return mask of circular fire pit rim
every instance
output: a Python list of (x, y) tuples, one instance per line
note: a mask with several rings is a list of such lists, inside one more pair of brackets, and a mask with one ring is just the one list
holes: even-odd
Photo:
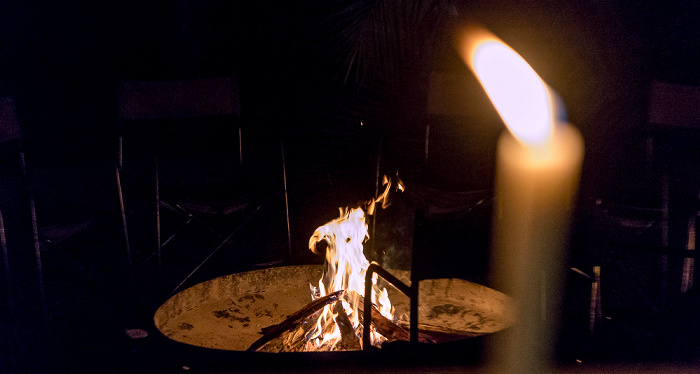
[[(315, 284), (321, 276), (322, 265), (292, 265), (224, 275), (192, 286), (171, 297), (158, 308), (153, 317), (154, 324), (161, 334), (171, 340), (193, 346), (231, 351), (243, 351), (258, 337), (260, 329), (280, 322), (287, 316), (310, 302), (309, 283)], [(464, 318), (469, 318), (468, 327), (479, 335), (488, 334), (502, 330), (512, 324), (512, 301), (506, 295), (485, 286), (457, 278), (421, 280), (419, 322), (426, 322), (426, 318), (433, 317), (430, 322), (445, 324), (449, 332), (450, 326), (462, 327)], [(397, 277), (408, 284), (410, 271), (388, 270)], [(396, 304), (397, 312), (408, 309), (407, 302)], [(187, 314), (195, 320), (185, 321), (183, 315)]]

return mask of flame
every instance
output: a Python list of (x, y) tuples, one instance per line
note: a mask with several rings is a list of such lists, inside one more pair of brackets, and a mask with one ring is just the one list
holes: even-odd
[(555, 99), (552, 91), (533, 69), (521, 56), (505, 43), (493, 35), (482, 29), (472, 27), (462, 36), (460, 50), (462, 57), (474, 72), (499, 114), (512, 134), (523, 143), (534, 146), (546, 144), (552, 137), (554, 129), (554, 122)]
[[(341, 209), (340, 217), (316, 229), (309, 241), (309, 247), (313, 252), (317, 252), (318, 242), (326, 242), (328, 246), (326, 250), (326, 263), (323, 276), (318, 283), (318, 287), (310, 285), (312, 300), (340, 290), (353, 291), (345, 293), (350, 296), (348, 301), (342, 300), (342, 305), (355, 331), (356, 336), (361, 337), (363, 332), (359, 319), (359, 310), (360, 296), (364, 297), (365, 276), (369, 263), (363, 252), (363, 242), (369, 238), (367, 225), (365, 221), (365, 212), (361, 209)], [(307, 344), (304, 350), (332, 350), (340, 340), (341, 336), (340, 328), (335, 321), (337, 315), (333, 313), (331, 305), (327, 305), (322, 311), (314, 327), (307, 335)], [(393, 310), (386, 289), (380, 289), (377, 285), (377, 274), (373, 278), (373, 290), (372, 301), (386, 318), (393, 319)], [(380, 344), (383, 340), (383, 336), (372, 330), (372, 344)]]

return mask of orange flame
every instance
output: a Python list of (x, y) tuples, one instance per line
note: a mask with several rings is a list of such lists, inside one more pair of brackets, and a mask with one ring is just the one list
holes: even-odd
[[(358, 337), (362, 336), (362, 327), (359, 320), (359, 296), (364, 296), (365, 276), (369, 263), (363, 252), (363, 242), (369, 238), (367, 225), (365, 221), (365, 212), (361, 209), (341, 209), (340, 217), (316, 229), (309, 241), (309, 247), (313, 252), (317, 252), (317, 244), (323, 241), (327, 242), (326, 257), (326, 263), (323, 276), (318, 283), (318, 287), (310, 285), (313, 299), (341, 290), (352, 291), (347, 293), (350, 297), (349, 301), (342, 300), (343, 307)], [(332, 350), (340, 340), (341, 336), (339, 327), (335, 320), (337, 316), (333, 314), (331, 305), (327, 305), (323, 310), (314, 327), (307, 336), (307, 344), (304, 350)], [(371, 300), (385, 317), (393, 320), (393, 310), (386, 289), (381, 289), (376, 285), (377, 279), (376, 273), (373, 279), (374, 292)], [(372, 331), (372, 345), (379, 344), (385, 339), (376, 332)]]

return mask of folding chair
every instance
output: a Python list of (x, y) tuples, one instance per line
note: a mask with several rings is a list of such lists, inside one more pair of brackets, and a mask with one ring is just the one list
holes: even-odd
[[(222, 218), (242, 213), (243, 224), (268, 201), (274, 193), (267, 194), (257, 190), (242, 194), (225, 192), (212, 198), (208, 193), (188, 197), (188, 187), (177, 193), (164, 191), (163, 179), (169, 168), (164, 167), (163, 149), (169, 146), (168, 141), (175, 128), (185, 131), (203, 131), (213, 127), (224, 130), (224, 139), (219, 135), (205, 135), (203, 141), (206, 149), (207, 142), (219, 142), (227, 158), (224, 162), (231, 170), (230, 174), (234, 180), (237, 174), (242, 173), (244, 162), (242, 131), (240, 124), (240, 105), (237, 81), (233, 76), (174, 81), (121, 81), (119, 85), (119, 119), (124, 133), (132, 124), (138, 127), (148, 126), (151, 130), (151, 144), (145, 147), (153, 150), (155, 209), (156, 249), (145, 258), (144, 263), (156, 255), (159, 273), (162, 267), (162, 248), (172, 242), (190, 224), (198, 224), (220, 241), (215, 248), (178, 287), (182, 284), (217, 251), (228, 244), (241, 225), (232, 231), (225, 232), (205, 219), (214, 216)], [(181, 224), (168, 232), (166, 236), (162, 227), (162, 207), (182, 217)], [(194, 186), (216, 183), (217, 176), (203, 174), (188, 177)], [(175, 143), (174, 152), (192, 152), (190, 143), (180, 144)], [(202, 169), (209, 165), (190, 165), (195, 169)], [(239, 175), (238, 184), (243, 183)], [(124, 153), (120, 145), (120, 154)], [(237, 147), (237, 152), (231, 152)]]
[[(10, 173), (21, 179), (20, 182), (24, 187), (28, 187), (28, 181), (24, 150), (22, 142), (22, 136), (19, 125), (14, 100), (10, 97), (0, 98), (0, 143), (4, 151), (11, 154), (13, 167), (9, 167)], [(34, 198), (31, 190), (27, 189), (29, 208), (31, 216), (32, 230), (37, 271), (37, 276), (42, 313), (46, 321), (48, 318), (41, 254), (38, 236)], [(4, 272), (9, 284), (10, 274), (10, 263), (7, 245), (5, 225), (4, 218), (0, 222), (0, 229), (2, 244)]]
[[(651, 83), (648, 114), (647, 159), (649, 170), (656, 169), (661, 176), (662, 194), (662, 246), (669, 248), (669, 219), (672, 211), (669, 207), (669, 190), (674, 188), (688, 191), (681, 191), (686, 206), (681, 213), (687, 223), (687, 238), (685, 242), (683, 266), (681, 281), (681, 293), (688, 292), (693, 286), (693, 276), (695, 272), (696, 218), (700, 213), (699, 197), (700, 187), (697, 182), (699, 155), (697, 141), (700, 130), (700, 87), (696, 86), (683, 85), (660, 81), (656, 81)], [(667, 268), (665, 258), (662, 267)]]
[[(95, 263), (88, 270), (72, 257), (69, 249), (64, 247), (68, 242), (92, 227), (96, 227), (97, 217), (97, 212), (88, 213), (77, 216), (73, 213), (74, 207), (68, 207), (57, 212), (61, 217), (55, 222), (49, 224), (48, 216), (43, 215), (37, 219), (37, 207), (46, 209), (51, 201), (55, 196), (55, 191), (46, 191), (48, 196), (47, 204), (42, 204), (41, 195), (37, 204), (37, 193), (45, 191), (38, 191), (34, 174), (35, 168), (29, 169), (26, 160), (22, 134), (13, 98), (0, 98), (0, 145), (3, 151), (3, 156), (8, 158), (2, 170), (19, 181), (14, 188), (21, 190), (19, 199), (26, 200), (27, 207), (20, 210), (27, 209), (30, 217), (32, 240), (37, 271), (39, 294), (42, 312), (45, 322), (50, 319), (47, 303), (45, 280), (45, 267), (42, 258), (42, 251), (49, 250), (56, 251), (85, 276), (85, 282), (94, 270)], [(5, 228), (5, 220), (12, 219), (21, 220), (15, 217), (0, 217), (0, 240), (5, 274), (9, 282), (11, 269), (7, 241), (7, 237), (17, 233), (7, 232)], [(131, 256), (125, 219), (122, 220), (126, 254), (129, 269), (131, 269)], [(121, 186), (118, 168), (115, 177), (117, 191), (120, 196), (114, 196), (114, 204), (121, 200)]]

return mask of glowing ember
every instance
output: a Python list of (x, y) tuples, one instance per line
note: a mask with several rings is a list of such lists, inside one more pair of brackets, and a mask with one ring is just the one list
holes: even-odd
[[(365, 220), (365, 212), (361, 209), (341, 209), (340, 217), (316, 229), (309, 241), (309, 248), (317, 254), (317, 244), (323, 241), (327, 243), (326, 256), (326, 263), (322, 278), (318, 281), (318, 286), (310, 285), (312, 300), (336, 291), (345, 290), (347, 297), (341, 303), (357, 337), (361, 338), (363, 333), (358, 308), (360, 301), (360, 296), (364, 297), (365, 274), (369, 264), (363, 252), (363, 242), (368, 238), (368, 229)], [(333, 305), (327, 305), (322, 311), (314, 326), (307, 335), (306, 351), (327, 350), (333, 350), (341, 339), (339, 313), (333, 311)], [(393, 310), (386, 289), (380, 289), (377, 285), (377, 278), (376, 273), (373, 278), (374, 291), (372, 297), (372, 301), (386, 318), (393, 319)], [(373, 345), (381, 344), (385, 339), (375, 331), (371, 331), (371, 340)]]

